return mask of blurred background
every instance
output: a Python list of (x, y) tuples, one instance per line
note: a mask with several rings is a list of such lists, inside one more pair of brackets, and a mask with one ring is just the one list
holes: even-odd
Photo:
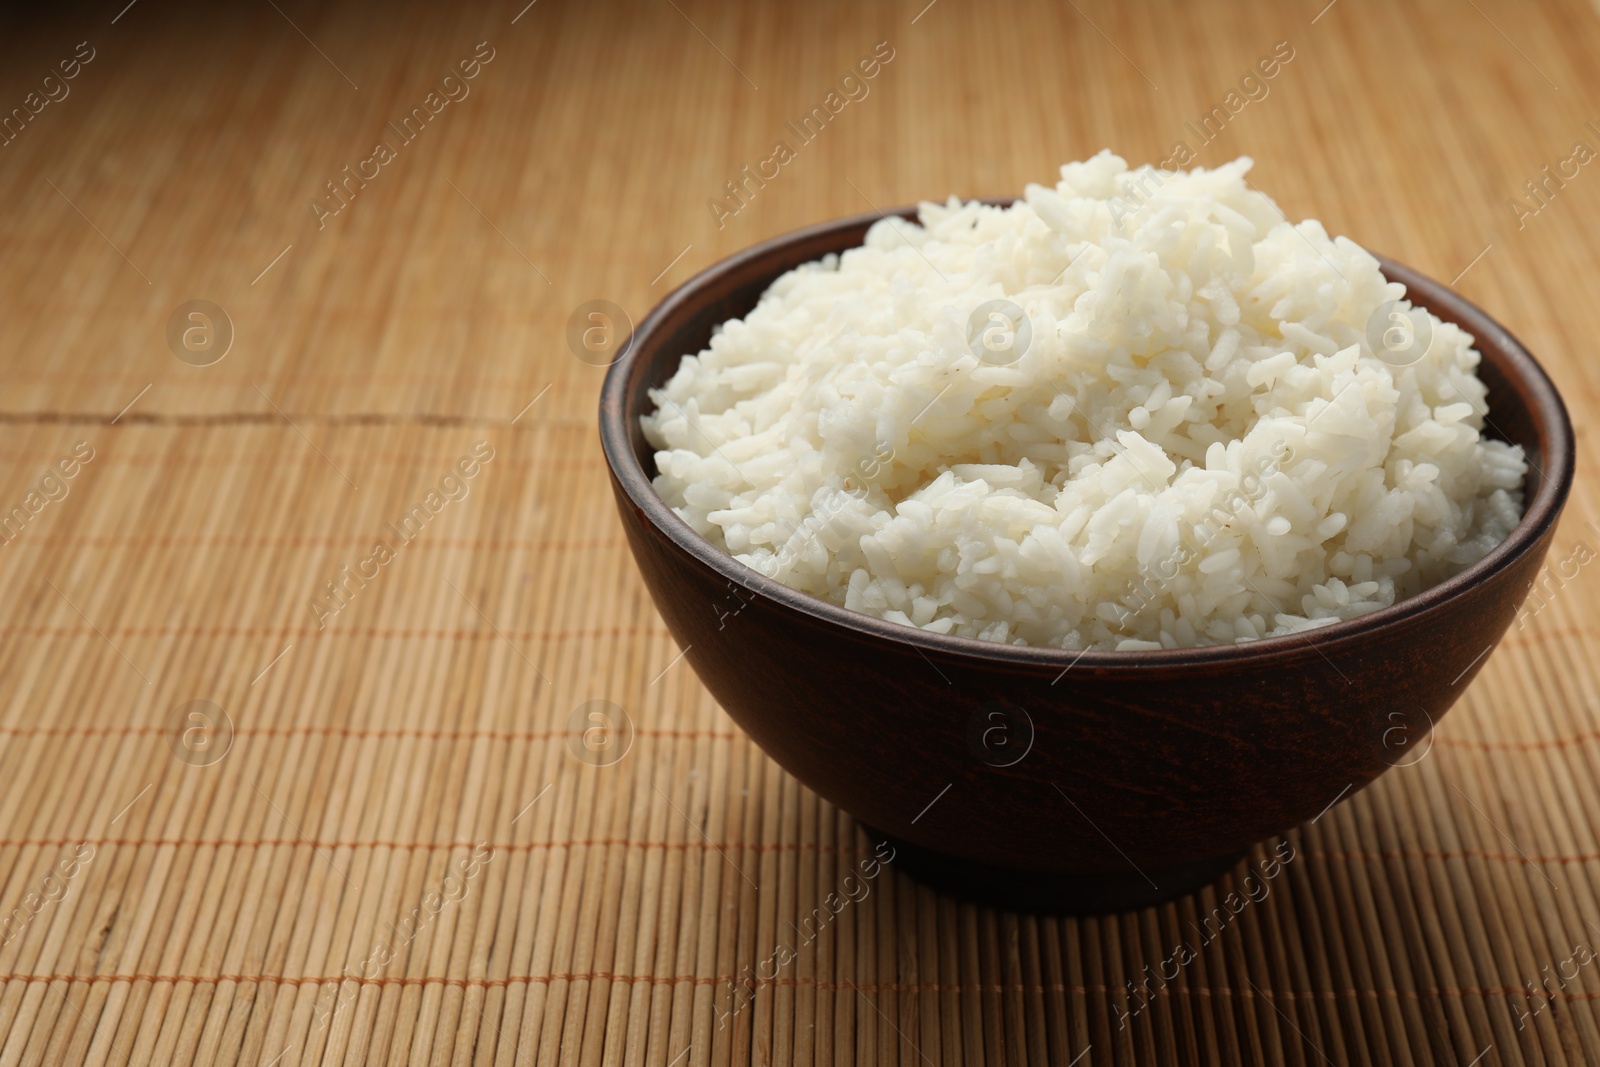
[[(1447, 724), (1397, 744), (1395, 772), (1259, 853), (1295, 858), (1175, 979), (1147, 981), (1235, 883), (1147, 912), (1084, 920), (1002, 913), (938, 894), (887, 865), (810, 941), (802, 919), (873, 855), (860, 828), (766, 761), (704, 693), (651, 606), (616, 525), (593, 415), (610, 348), (673, 287), (724, 256), (793, 227), (930, 198), (1011, 195), (1106, 147), (1134, 162), (1213, 166), (1245, 153), (1280, 208), (1453, 284), (1516, 332), (1543, 361), (1572, 407), (1587, 467), (1600, 191), (1600, 8), (1587, 0), (1296, 0), (738, 4), (706, 0), (468, 4), (118, 1), (7, 11), (0, 36), (0, 622), (0, 1063), (931, 1063), (1597, 1063), (1600, 842), (1593, 607), (1596, 500), (1582, 474), (1539, 594)], [(599, 300), (610, 332), (581, 342)]]

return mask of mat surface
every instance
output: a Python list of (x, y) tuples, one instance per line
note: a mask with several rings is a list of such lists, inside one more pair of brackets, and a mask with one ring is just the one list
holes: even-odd
[[(0, 41), (0, 108), (22, 107), (0, 151), (0, 508), (27, 503), (30, 517), (0, 552), (0, 1064), (741, 1064), (1600, 1063), (1600, 754), (1592, 420), (1600, 413), (1593, 345), (1600, 175), (1574, 145), (1600, 146), (1600, 12), (1582, 0), (1147, 4), (1011, 2), (738, 5), (699, 0), (366, 6), (282, 0), (215, 11), (122, 1), (11, 19)], [(636, 317), (696, 270), (753, 242), (807, 223), (945, 194), (1008, 195), (1107, 145), (1138, 161), (1165, 159), (1184, 140), (1208, 166), (1247, 152), (1281, 206), (1456, 285), (1520, 335), (1552, 371), (1578, 422), (1580, 476), (1539, 595), (1449, 718), (1390, 774), (1250, 857), (1293, 856), (1244, 906), (1225, 908), (1248, 866), (1193, 899), (1112, 919), (1064, 920), (998, 912), (937, 894), (873, 859), (861, 830), (767, 761), (706, 695), (655, 613), (621, 539), (592, 422), (601, 371), (568, 349), (568, 320), (583, 302), (611, 299)], [(765, 186), (726, 189), (883, 41), (892, 54), (875, 79)], [(1271, 80), (1228, 96), (1281, 41), (1293, 52)], [(803, 920), (854, 873), (850, 903), (820, 928)], [(1199, 957), (1156, 983), (1176, 946), (1187, 940)]]

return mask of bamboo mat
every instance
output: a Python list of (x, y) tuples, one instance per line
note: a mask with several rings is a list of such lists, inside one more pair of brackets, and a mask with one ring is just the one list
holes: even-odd
[[(488, 5), (245, 3), (218, 10), (118, 0), (63, 12), (7, 15), (0, 106), (29, 109), (0, 151), (0, 506), (40, 505), (0, 559), (0, 1065), (82, 1063), (647, 1065), (1269, 1063), (1600, 1063), (1600, 803), (1593, 553), (1600, 544), (1589, 419), (1600, 413), (1593, 347), (1600, 167), (1568, 164), (1576, 140), (1600, 147), (1600, 12), (1583, 0), (1140, 4), (957, 1), (746, 6), (699, 0)], [(1539, 598), (1444, 724), (1379, 782), (1251, 856), (1293, 856), (1223, 927), (1207, 919), (1244, 885), (1245, 865), (1199, 896), (1138, 913), (1084, 921), (1003, 913), (934, 893), (873, 858), (863, 832), (766, 760), (706, 696), (651, 606), (616, 525), (592, 418), (602, 370), (573, 357), (564, 338), (574, 307), (607, 298), (638, 318), (670, 288), (727, 253), (802, 224), (947, 193), (1003, 196), (1107, 145), (1140, 162), (1166, 159), (1181, 139), (1208, 165), (1248, 152), (1281, 206), (1457, 285), (1524, 337), (1560, 384), (1579, 426), (1581, 476)], [(893, 53), (857, 99), (735, 212), (707, 206), (882, 41)], [(195, 299), (224, 310), (232, 347), (174, 355), (168, 320)], [(1191, 131), (1282, 40), (1294, 54), (1208, 145)], [(1164, 989), (1146, 979), (1205, 926), (1218, 932)], [(373, 560), (373, 546), (420, 504), (427, 520), (390, 560)], [(374, 165), (374, 143), (417, 107), (426, 125)], [(819, 929), (804, 918), (849, 884), (852, 900)], [(597, 710), (613, 725), (598, 751), (579, 741)]]

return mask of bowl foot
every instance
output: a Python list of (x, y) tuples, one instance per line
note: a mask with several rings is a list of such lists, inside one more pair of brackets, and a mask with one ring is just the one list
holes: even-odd
[(1153, 905), (1199, 890), (1222, 876), (1248, 855), (1248, 849), (1228, 855), (1157, 870), (1111, 874), (1077, 874), (1010, 870), (957, 859), (866, 828), (870, 838), (886, 840), (895, 850), (892, 864), (933, 888), (1007, 910), (1082, 915), (1129, 911)]

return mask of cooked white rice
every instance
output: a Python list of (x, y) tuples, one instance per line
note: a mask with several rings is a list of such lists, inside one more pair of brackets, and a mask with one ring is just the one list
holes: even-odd
[[(1106, 153), (1063, 167), (1055, 189), (1035, 185), (1009, 210), (958, 201), (920, 206), (921, 225), (887, 219), (870, 228), (864, 246), (784, 274), (745, 318), (731, 320), (658, 391), (643, 428), (657, 451), (656, 489), (694, 529), (756, 571), (838, 605), (934, 632), (1064, 649), (1152, 649), (1244, 641), (1356, 617), (1423, 590), (1484, 556), (1521, 518), (1522, 450), (1481, 435), (1487, 407), (1472, 336), (1418, 309), (1409, 314), (1428, 350), (1408, 367), (1372, 346), (1368, 322), (1405, 287), (1385, 281), (1373, 256), (1312, 220), (1290, 226), (1269, 198), (1247, 187), (1248, 157), (1216, 169), (1164, 174)], [(1008, 343), (1005, 319), (969, 321), (981, 304), (1004, 299), (1026, 311), (1026, 323)]]

